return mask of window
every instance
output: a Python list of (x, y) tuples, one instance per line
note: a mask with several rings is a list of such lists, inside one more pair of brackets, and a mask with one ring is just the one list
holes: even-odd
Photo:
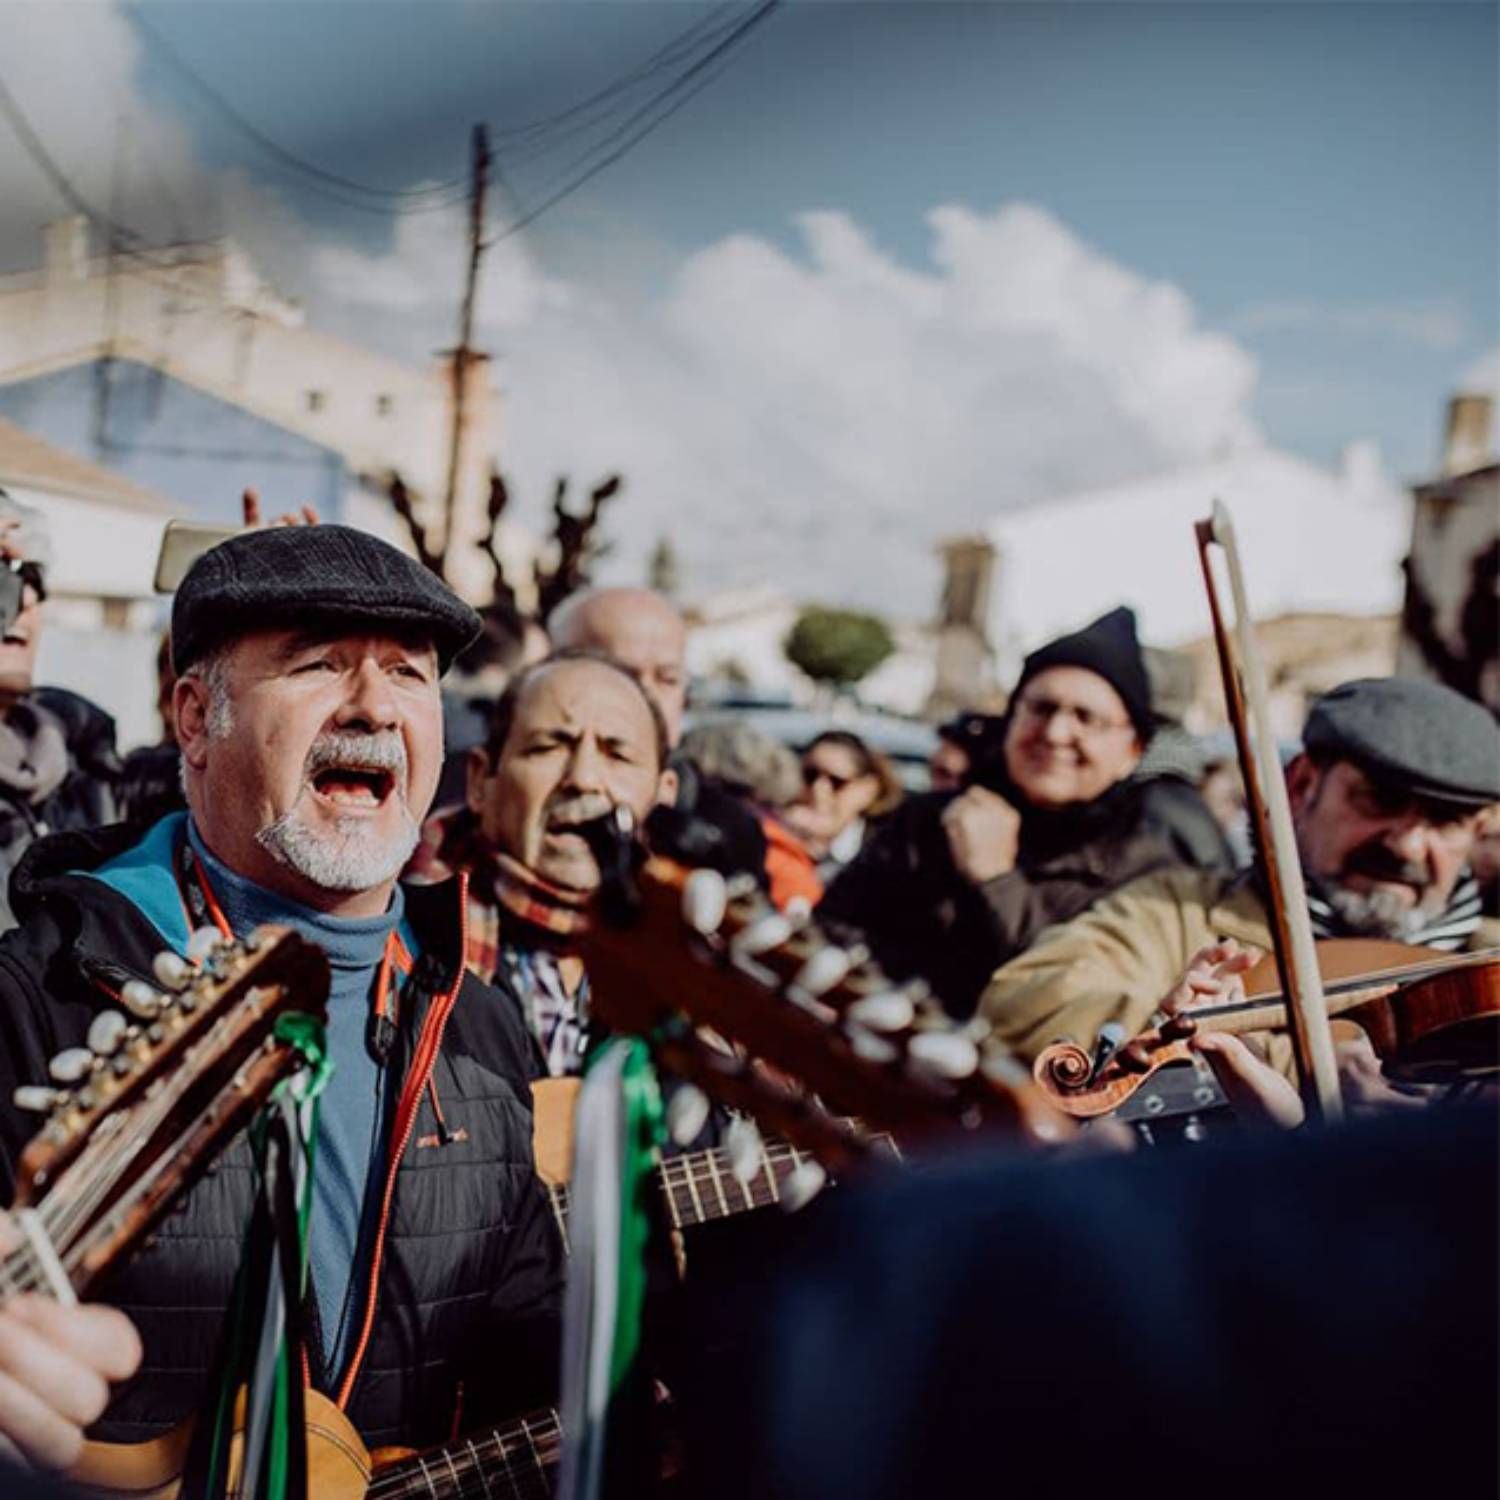
[(376, 396), (375, 406), (377, 415), (381, 417), (387, 417), (391, 415), (394, 409), (394, 398), (388, 394), (380, 394)]
[(320, 390), (307, 390), (306, 395), (306, 402), (307, 410), (311, 413), (318, 413), (324, 409), (326, 402), (326, 393)]

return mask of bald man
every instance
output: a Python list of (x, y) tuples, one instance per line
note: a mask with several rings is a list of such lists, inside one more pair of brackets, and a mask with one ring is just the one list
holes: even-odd
[(671, 745), (675, 747), (681, 738), (688, 683), (686, 663), (686, 625), (680, 613), (664, 596), (644, 588), (604, 587), (581, 591), (564, 600), (547, 620), (548, 633), (555, 650), (588, 649), (603, 651), (625, 666), (655, 698), (666, 721)]

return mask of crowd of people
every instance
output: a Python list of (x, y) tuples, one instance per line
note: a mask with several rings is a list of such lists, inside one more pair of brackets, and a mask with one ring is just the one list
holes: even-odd
[[(1244, 973), (1272, 945), (1264, 884), (1246, 861), (1242, 816), (1162, 750), (1170, 730), (1130, 610), (1121, 607), (1029, 654), (1001, 713), (968, 712), (940, 727), (925, 790), (908, 790), (885, 755), (833, 724), (806, 744), (785, 746), (743, 720), (690, 723), (685, 623), (669, 600), (641, 588), (585, 588), (539, 622), (472, 608), (405, 554), (358, 530), (317, 523), (251, 527), (200, 557), (178, 589), (160, 664), (163, 742), (122, 758), (100, 709), (33, 680), (50, 561), (42, 518), (0, 498), (0, 565), (19, 580), (18, 606), (0, 641), (0, 1072), (0, 1203), (13, 1201), (20, 1158), (39, 1121), (12, 1103), (16, 1090), (48, 1085), (56, 1054), (84, 1046), (127, 980), (151, 983), (159, 952), (189, 957), (196, 929), (242, 937), (265, 922), (286, 924), (329, 954), (329, 1080), (320, 1108), (309, 1241), (305, 1379), (340, 1405), (366, 1444), (422, 1448), (557, 1400), (565, 1245), (533, 1161), (532, 1084), (581, 1074), (600, 1035), (582, 946), (601, 876), (587, 827), (618, 808), (677, 860), (750, 876), (777, 908), (870, 953), (895, 982), (922, 985), (956, 1024), (1001, 1040), (1027, 1065), (1054, 1040), (1096, 1046), (1243, 993)], [(1388, 939), (1441, 954), (1493, 945), (1500, 934), (1491, 862), (1500, 792), (1500, 729), (1487, 709), (1433, 683), (1391, 678), (1350, 681), (1314, 701), (1286, 779), (1315, 935)], [(255, 1160), (241, 1138), (89, 1305), (0, 1288), (0, 1437), (16, 1463), (66, 1472), (88, 1438), (139, 1444), (202, 1412), (256, 1184)], [(1193, 1043), (1245, 1125), (1296, 1129), (1305, 1118), (1285, 1035), (1202, 1033)], [(1340, 1081), (1355, 1112), (1428, 1114), (1452, 1089), (1391, 1077), (1364, 1032), (1339, 1038)], [(0, 1241), (19, 1244), (19, 1225), (0, 1215)], [(1470, 1057), (1465, 1085), (1496, 1061)]]

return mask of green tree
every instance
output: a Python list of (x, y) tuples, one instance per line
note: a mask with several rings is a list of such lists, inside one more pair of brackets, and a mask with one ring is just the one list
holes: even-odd
[(890, 656), (896, 647), (886, 623), (875, 615), (853, 611), (809, 607), (802, 611), (782, 646), (788, 659), (814, 681), (847, 688), (859, 682)]

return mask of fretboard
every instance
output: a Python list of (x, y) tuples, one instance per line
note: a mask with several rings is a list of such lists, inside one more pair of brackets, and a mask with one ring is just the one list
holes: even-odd
[[(784, 1141), (768, 1141), (762, 1146), (755, 1171), (745, 1181), (735, 1174), (728, 1149), (720, 1147), (664, 1158), (657, 1172), (671, 1228), (682, 1229), (781, 1203), (785, 1181), (803, 1164), (815, 1160), (811, 1153), (801, 1151)], [(566, 1248), (568, 1239), (569, 1189), (565, 1184), (549, 1185), (552, 1206)], [(887, 1136), (874, 1137), (875, 1143), (894, 1153), (895, 1145)]]
[(542, 1500), (553, 1495), (561, 1449), (561, 1430), (556, 1412), (548, 1410), (515, 1420), (490, 1432), (462, 1440), (447, 1447), (405, 1459), (375, 1475), (367, 1493), (367, 1500), (407, 1500), (411, 1497), (426, 1497), (430, 1500), (451, 1500), (455, 1497), (483, 1497), (487, 1500)]

